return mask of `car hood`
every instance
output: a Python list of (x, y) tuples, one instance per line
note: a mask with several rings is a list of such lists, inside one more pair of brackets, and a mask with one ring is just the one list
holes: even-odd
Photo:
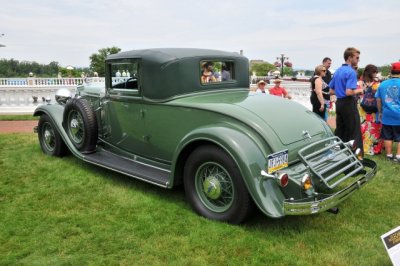
[(300, 104), (294, 101), (271, 95), (258, 94), (246, 91), (238, 92), (221, 92), (202, 94), (183, 98), (173, 101), (178, 103), (225, 114), (235, 118), (252, 127), (266, 137), (272, 130), (283, 145), (288, 145), (300, 141), (304, 141), (317, 136), (321, 136), (326, 134), (325, 122), (312, 112)]

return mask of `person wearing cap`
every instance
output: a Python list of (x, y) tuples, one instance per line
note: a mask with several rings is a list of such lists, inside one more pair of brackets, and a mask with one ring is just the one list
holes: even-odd
[[(381, 136), (384, 141), (385, 150), (387, 159), (392, 160), (396, 162), (400, 162), (400, 90), (400, 62), (396, 62), (391, 64), (391, 78), (382, 82), (379, 86), (375, 94), (375, 98), (377, 99), (377, 103), (379, 115), (380, 120), (382, 124)], [(397, 149), (396, 156), (393, 156), (392, 149), (393, 142), (397, 142)]]
[(284, 87), (280, 87), (281, 81), (279, 78), (274, 80), (273, 81), (275, 85), (275, 86), (269, 89), (269, 93), (272, 95), (278, 96), (290, 99), (292, 98), (288, 93)]
[(260, 80), (257, 84), (256, 94), (257, 93), (263, 93), (265, 94), (266, 92), (265, 88), (266, 86), (266, 82), (264, 80)]
[(359, 158), (362, 159), (363, 155), (363, 144), (361, 131), (360, 118), (358, 110), (357, 100), (356, 96), (364, 92), (362, 88), (357, 88), (357, 75), (352, 66), (357, 66), (360, 58), (360, 51), (353, 47), (348, 47), (344, 53), (344, 58), (345, 62), (341, 67), (337, 69), (329, 85), (331, 95), (332, 94), (336, 94), (337, 101), (336, 102), (336, 126), (335, 135), (339, 137), (342, 141), (347, 142), (351, 140), (355, 141), (356, 148), (360, 149), (361, 152)]

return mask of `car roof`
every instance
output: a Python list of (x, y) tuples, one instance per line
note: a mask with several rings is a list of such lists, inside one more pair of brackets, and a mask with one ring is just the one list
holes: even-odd
[[(154, 48), (156, 49), (133, 50), (111, 55), (107, 57), (106, 62), (110, 64), (128, 59), (136, 59), (140, 60), (140, 74), (139, 78), (140, 88), (144, 97), (150, 100), (161, 101), (167, 100), (179, 95), (197, 92), (203, 92), (209, 90), (222, 89), (249, 88), (249, 72), (248, 59), (238, 53), (207, 49), (189, 48)], [(200, 83), (201, 75), (200, 62), (209, 60), (230, 61), (234, 63), (233, 74), (234, 79), (230, 82), (222, 83), (214, 83), (206, 85)]]
[(150, 49), (134, 50), (129, 51), (121, 52), (117, 54), (108, 55), (107, 60), (121, 59), (128, 58), (140, 58), (148, 60), (155, 62), (162, 63), (179, 59), (195, 57), (243, 57), (239, 53), (233, 52), (229, 52), (217, 50), (196, 48), (154, 48)]

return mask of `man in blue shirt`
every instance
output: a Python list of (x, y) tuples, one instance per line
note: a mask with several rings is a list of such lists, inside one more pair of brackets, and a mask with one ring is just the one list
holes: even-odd
[(376, 92), (375, 97), (377, 99), (377, 103), (379, 114), (380, 120), (382, 124), (381, 137), (384, 139), (384, 143), (387, 159), (397, 161), (395, 162), (400, 162), (400, 144), (397, 145), (397, 153), (395, 157), (393, 156), (392, 151), (392, 146), (393, 142), (400, 142), (400, 62), (395, 62), (397, 63), (392, 63), (391, 70), (391, 78), (381, 83)]
[(332, 79), (329, 84), (331, 94), (336, 94), (337, 99), (336, 106), (336, 126), (335, 135), (342, 139), (345, 142), (352, 140), (355, 140), (356, 147), (360, 149), (362, 159), (363, 153), (363, 147), (360, 120), (357, 105), (357, 100), (355, 96), (363, 92), (362, 88), (357, 89), (357, 74), (353, 67), (357, 67), (359, 60), (360, 52), (357, 48), (350, 47), (345, 50), (344, 55), (345, 64), (336, 70)]

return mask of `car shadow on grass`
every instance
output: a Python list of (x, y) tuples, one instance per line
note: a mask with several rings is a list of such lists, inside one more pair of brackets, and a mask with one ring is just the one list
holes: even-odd
[(84, 168), (97, 176), (103, 178), (106, 182), (111, 182), (115, 185), (139, 190), (146, 193), (159, 198), (172, 200), (176, 202), (185, 201), (184, 189), (182, 185), (176, 186), (170, 189), (163, 188), (132, 177), (119, 173), (113, 171), (108, 169), (97, 166), (83, 161), (70, 155), (69, 157), (74, 161), (74, 164), (79, 164)]
[[(101, 179), (105, 182), (113, 186), (126, 188), (130, 190), (134, 190), (147, 195), (162, 202), (168, 201), (168, 205), (172, 204), (183, 209), (185, 213), (196, 215), (189, 204), (186, 200), (185, 193), (183, 185), (176, 186), (171, 189), (162, 188), (138, 179), (121, 174), (108, 169), (96, 166), (69, 155), (62, 159), (70, 160), (69, 164), (72, 164), (88, 171), (93, 175)], [(273, 232), (277, 231), (298, 232), (302, 231), (309, 227), (310, 224), (317, 223), (324, 223), (324, 219), (335, 219), (339, 217), (327, 212), (315, 215), (303, 216), (288, 216), (280, 218), (271, 218), (264, 214), (255, 205), (249, 217), (240, 225), (246, 230), (253, 231)], [(204, 221), (204, 219), (198, 215), (199, 221)], [(209, 221), (213, 223), (215, 221)]]

